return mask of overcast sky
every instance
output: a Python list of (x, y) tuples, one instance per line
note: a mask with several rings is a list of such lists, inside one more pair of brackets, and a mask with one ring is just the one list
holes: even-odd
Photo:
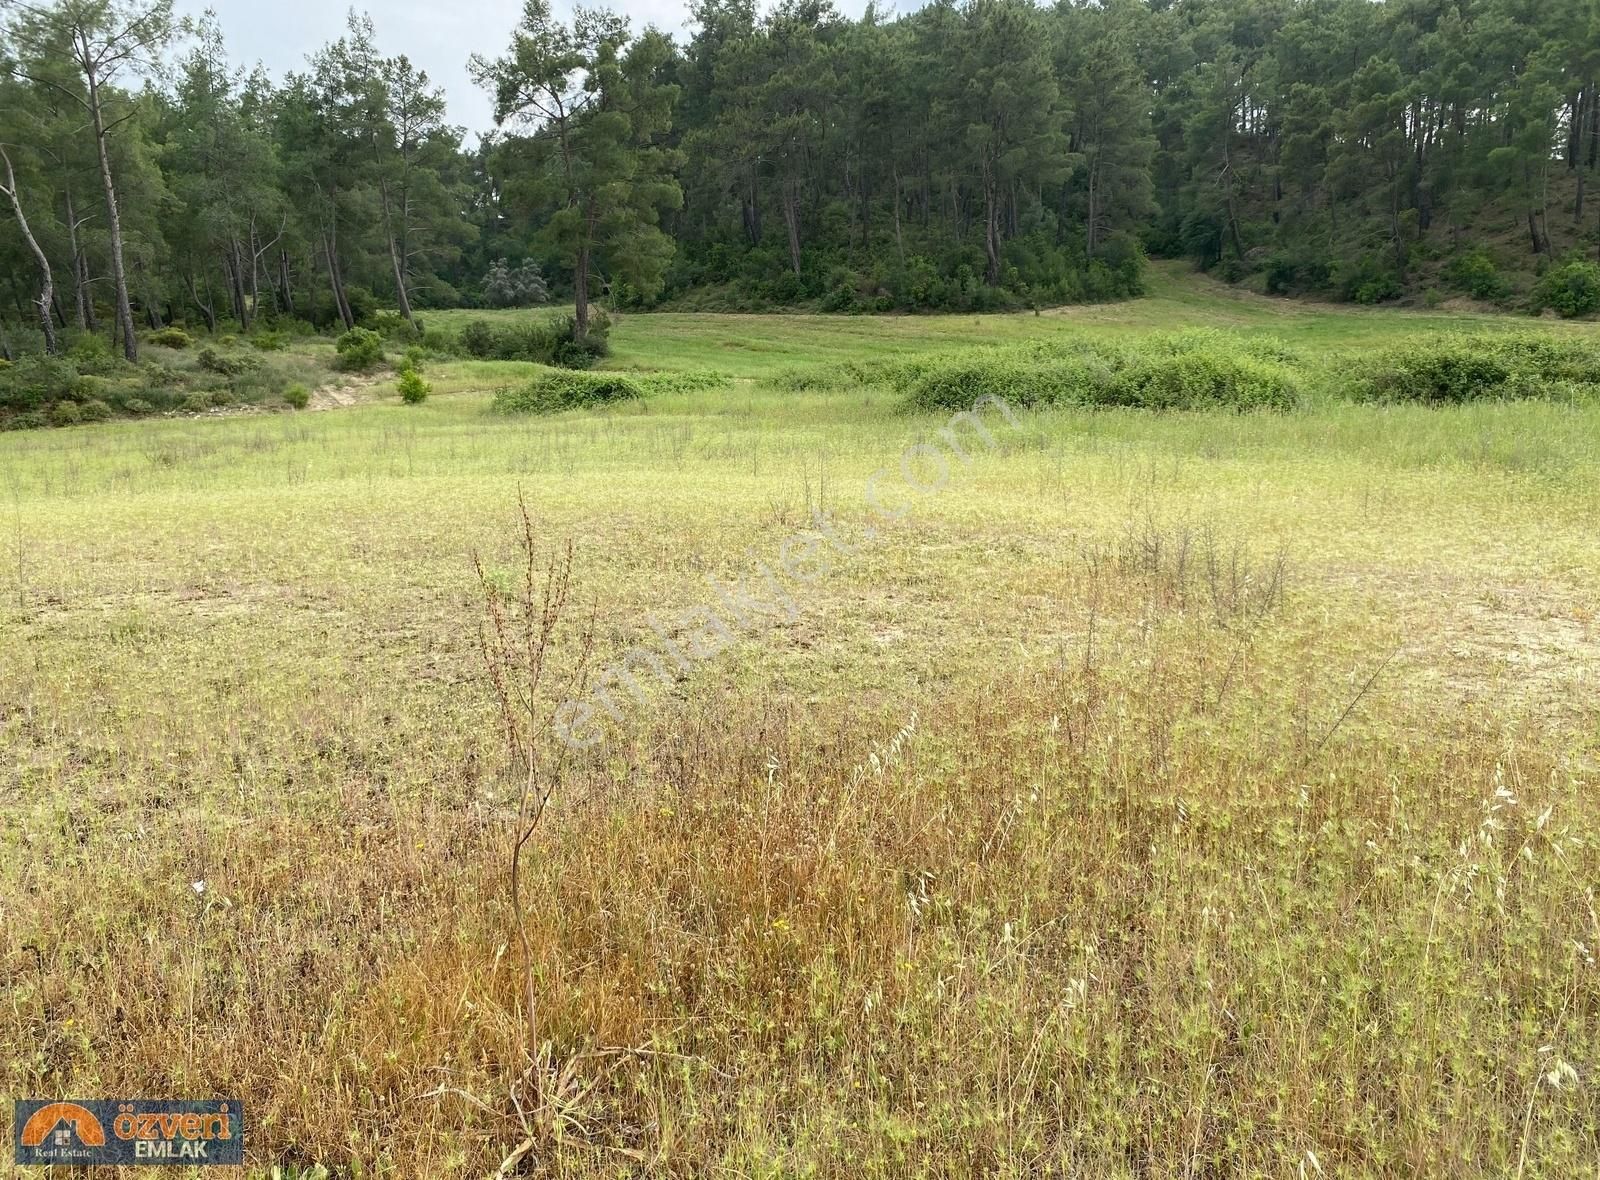
[[(477, 133), (492, 128), (491, 103), (487, 94), (471, 83), (466, 70), (467, 58), (476, 51), (493, 57), (503, 52), (522, 8), (522, 0), (370, 0), (355, 6), (373, 15), (380, 51), (389, 55), (404, 53), (446, 91), (450, 121)], [(343, 34), (350, 3), (342, 0), (176, 0), (178, 14), (197, 16), (209, 7), (218, 15), (231, 58), (249, 67), (260, 61), (277, 80), (291, 70), (304, 70), (307, 56)], [(682, 43), (688, 8), (684, 0), (612, 0), (610, 6), (628, 15), (635, 30), (652, 23)], [(861, 11), (864, 0), (846, 0), (838, 7), (856, 15)], [(557, 11), (570, 13), (570, 0), (557, 0)]]

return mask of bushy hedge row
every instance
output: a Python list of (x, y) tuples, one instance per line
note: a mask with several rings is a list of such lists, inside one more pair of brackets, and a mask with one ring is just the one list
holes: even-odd
[(1600, 345), (1577, 339), (1564, 339), (1545, 335), (1480, 333), (1421, 341), (1395, 347), (1345, 367), (1338, 380), (1343, 392), (1359, 401), (1457, 403), (1483, 399), (1545, 398), (1567, 400), (1600, 394)]
[(501, 388), (494, 396), (491, 407), (498, 414), (548, 413), (577, 408), (591, 408), (640, 399), (645, 395), (639, 384), (630, 378), (619, 374), (582, 372), (569, 370), (550, 370), (518, 386)]
[(885, 385), (903, 394), (908, 410), (960, 410), (987, 396), (997, 396), (1016, 406), (1117, 406), (1159, 410), (1287, 410), (1314, 396), (1374, 402), (1455, 403), (1487, 398), (1600, 399), (1600, 342), (1542, 332), (1491, 332), (1433, 335), (1335, 363), (1312, 364), (1279, 340), (1212, 330), (1198, 330), (1123, 341), (1088, 339), (968, 348), (896, 361), (873, 360), (795, 369), (776, 378), (780, 387), (796, 392), (846, 385)]
[(538, 375), (524, 384), (497, 390), (490, 407), (499, 414), (550, 413), (573, 409), (596, 408), (634, 401), (650, 396), (699, 392), (726, 384), (726, 374), (702, 370), (655, 373), (637, 376), (603, 372), (553, 370)]
[(1126, 406), (1153, 409), (1289, 409), (1299, 402), (1308, 380), (1293, 353), (1274, 341), (1252, 341), (1215, 332), (1193, 332), (1152, 338), (1134, 347), (1087, 341), (1056, 345), (969, 350), (908, 365), (889, 375), (889, 383), (905, 394), (909, 406), (922, 409), (963, 409), (985, 396), (999, 396), (1014, 405)]
[(588, 369), (609, 352), (609, 320), (603, 311), (594, 308), (586, 337), (581, 343), (576, 339), (574, 318), (568, 315), (549, 319), (530, 319), (498, 324), (485, 320), (470, 321), (453, 337), (447, 333), (426, 332), (422, 343), (432, 351), (481, 359), (534, 362), (569, 369)]

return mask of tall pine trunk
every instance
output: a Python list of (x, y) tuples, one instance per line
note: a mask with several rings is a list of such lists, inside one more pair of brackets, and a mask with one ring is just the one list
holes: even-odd
[(235, 320), (239, 323), (241, 330), (249, 331), (249, 311), (245, 293), (242, 252), (238, 238), (233, 236), (230, 240), (229, 248), (225, 261), (229, 280), (230, 298), (233, 307)]
[(410, 301), (405, 280), (402, 252), (395, 234), (387, 185), (383, 183), (380, 187), (382, 199), (386, 233), (396, 289), (398, 307), (414, 331), (418, 328)]
[(280, 286), (279, 291), (280, 309), (286, 314), (291, 316), (295, 315), (295, 306), (291, 274), (288, 253), (285, 249), (279, 251), (279, 262)]
[(115, 289), (116, 315), (125, 357), (130, 362), (138, 361), (138, 342), (133, 318), (124, 262), (123, 239), (116, 190), (111, 167), (99, 88), (99, 78), (86, 37), (79, 33), (79, 48), (87, 77), (91, 122), (96, 142), (100, 174), (106, 199), (112, 277)]
[(77, 320), (79, 331), (90, 332), (96, 329), (92, 295), (90, 291), (87, 261), (78, 234), (81, 221), (76, 216), (74, 200), (70, 188), (64, 191), (67, 221)]
[(897, 168), (893, 171), (894, 191), (894, 230), (898, 257), (901, 265), (905, 265), (905, 254), (901, 224), (901, 180)]
[(581, 345), (586, 339), (589, 328), (589, 277), (590, 243), (586, 236), (579, 246), (575, 265), (574, 282), (574, 341)]
[(985, 217), (986, 282), (993, 287), (998, 285), (1001, 271), (998, 185), (992, 161), (985, 156), (982, 167), (982, 180), (984, 193)]
[(338, 254), (335, 229), (329, 227), (324, 234), (324, 246), (331, 288), (337, 310), (346, 330), (355, 328), (355, 321), (345, 293), (342, 277), (338, 262)]
[(55, 298), (53, 277), (48, 259), (32, 232), (24, 212), (9, 155), (0, 147), (0, 158), (5, 166), (6, 187), (2, 190), (10, 200), (19, 231), (34, 257), (40, 273), (40, 294), (37, 300), (40, 322), (47, 353), (53, 355), (59, 352), (59, 344), (52, 315), (55, 310)]
[(801, 273), (801, 246), (799, 228), (798, 193), (798, 183), (791, 179), (786, 179), (783, 186), (783, 213), (785, 221), (792, 271), (798, 277)]

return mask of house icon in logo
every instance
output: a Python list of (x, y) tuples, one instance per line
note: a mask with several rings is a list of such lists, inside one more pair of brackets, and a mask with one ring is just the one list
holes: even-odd
[(105, 1145), (105, 1132), (98, 1119), (83, 1106), (70, 1102), (56, 1102), (40, 1108), (28, 1119), (21, 1132), (20, 1141), (22, 1146), (32, 1148), (44, 1146), (48, 1138), (51, 1148), (68, 1148), (78, 1145), (86, 1147), (100, 1147)]

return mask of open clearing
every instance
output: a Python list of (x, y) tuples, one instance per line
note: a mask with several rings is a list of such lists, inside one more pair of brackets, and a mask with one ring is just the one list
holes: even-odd
[[(1329, 403), (1283, 415), (1063, 409), (1023, 415), (934, 495), (908, 492), (899, 457), (946, 425), (868, 384), (793, 391), (779, 379), (793, 369), (996, 340), (1210, 326), (1275, 337), (1333, 360), (1413, 334), (1508, 321), (1278, 305), (1160, 270), (1149, 300), (1035, 316), (906, 318), (638, 314), (618, 320), (607, 368), (724, 373), (724, 386), (554, 418), (488, 416), (488, 393), (527, 365), (456, 361), (429, 369), (436, 396), (408, 408), (382, 383), (323, 413), (157, 420), (0, 436), (0, 1087), (6, 1095), (235, 1093), (247, 1108), (252, 1164), (401, 1177), (527, 1174), (734, 1176), (1581, 1176), (1600, 1167), (1596, 775), (1600, 775), (1600, 406), (1526, 401), (1437, 408)], [(593, 615), (597, 670), (654, 634), (767, 563), (822, 510), (837, 529), (830, 569), (807, 585), (787, 580), (794, 615), (751, 629), (673, 684), (620, 692), (607, 741), (568, 758), (552, 809), (524, 861), (529, 990), (505, 878), (516, 798), (478, 648), (477, 551), (494, 579), (515, 579), (519, 490), (546, 554), (573, 540), (574, 624)], [(867, 481), (881, 467), (883, 499), (910, 510), (889, 524), (869, 511)]]

